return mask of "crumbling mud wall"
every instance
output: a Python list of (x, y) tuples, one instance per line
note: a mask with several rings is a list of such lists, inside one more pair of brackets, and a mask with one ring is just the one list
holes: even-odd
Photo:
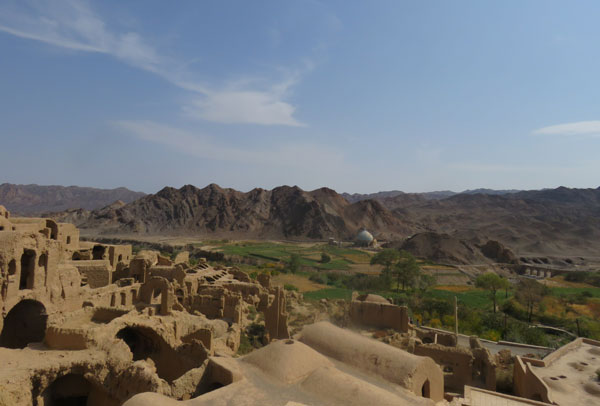
[(449, 392), (461, 393), (465, 385), (491, 390), (496, 390), (496, 365), (494, 359), (487, 349), (480, 346), (475, 346), (470, 348), (460, 347), (449, 347), (439, 344), (421, 344), (415, 346), (414, 354), (417, 355), (430, 357), (441, 367), (444, 375), (445, 390)]
[(390, 303), (385, 299), (380, 296), (370, 294), (360, 296), (354, 291), (350, 308), (350, 318), (353, 323), (357, 325), (369, 326), (386, 329), (390, 328), (402, 333), (407, 333), (409, 328), (408, 309), (404, 306), (397, 306)]

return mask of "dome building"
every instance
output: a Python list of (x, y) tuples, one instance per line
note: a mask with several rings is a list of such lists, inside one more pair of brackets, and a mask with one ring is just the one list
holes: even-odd
[(356, 245), (362, 246), (366, 246), (366, 247), (374, 245), (376, 242), (372, 234), (365, 229), (364, 228), (359, 231), (359, 232), (356, 237), (355, 240)]

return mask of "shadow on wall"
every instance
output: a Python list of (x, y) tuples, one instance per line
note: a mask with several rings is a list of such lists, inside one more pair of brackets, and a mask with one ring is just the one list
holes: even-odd
[(23, 300), (13, 307), (6, 316), (0, 338), (0, 346), (14, 349), (21, 348), (25, 348), (29, 343), (38, 342), (42, 342), (44, 339), (48, 317), (44, 305), (38, 301), (32, 300)]
[(92, 384), (82, 374), (69, 373), (58, 378), (43, 392), (44, 406), (89, 406), (93, 405), (116, 406), (120, 403), (103, 390)]
[(141, 326), (130, 326), (122, 329), (117, 333), (116, 337), (124, 341), (129, 348), (133, 356), (133, 361), (151, 359), (155, 366), (158, 376), (170, 383), (177, 379), (187, 372), (191, 369), (198, 367), (206, 360), (207, 354), (203, 348), (199, 351), (188, 351), (192, 346), (184, 344), (181, 348), (181, 354), (170, 346), (167, 343), (163, 338), (150, 328)]

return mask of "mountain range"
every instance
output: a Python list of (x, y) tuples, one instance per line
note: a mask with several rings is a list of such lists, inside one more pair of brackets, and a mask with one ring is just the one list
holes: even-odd
[(82, 208), (90, 210), (101, 208), (119, 199), (127, 203), (146, 195), (140, 192), (135, 192), (123, 187), (112, 189), (100, 189), (87, 187), (69, 186), (42, 186), (34, 184), (22, 185), (3, 183), (0, 187), (0, 203), (15, 214), (26, 215), (37, 215), (44, 212), (59, 211), (75, 208)]
[[(57, 219), (74, 223), (88, 234), (119, 235), (186, 235), (207, 238), (324, 240), (331, 237), (346, 240), (352, 239), (363, 226), (381, 240), (401, 241), (420, 233), (434, 233), (447, 235), (460, 241), (481, 246), (490, 241), (497, 241), (519, 255), (598, 255), (600, 236), (600, 189), (575, 189), (563, 187), (552, 189), (521, 191), (467, 191), (462, 193), (438, 192), (431, 194), (384, 192), (373, 195), (344, 195), (327, 188), (305, 191), (296, 186), (283, 186), (268, 190), (257, 188), (246, 193), (212, 184), (203, 188), (187, 185), (179, 189), (166, 187), (154, 194), (144, 195), (130, 202), (121, 200), (97, 209), (80, 208), (48, 213)], [(8, 206), (0, 194), (0, 204)]]

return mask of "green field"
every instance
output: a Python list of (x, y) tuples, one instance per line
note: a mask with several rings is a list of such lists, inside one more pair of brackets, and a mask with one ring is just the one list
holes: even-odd
[[(329, 244), (316, 244), (308, 246), (297, 244), (290, 244), (270, 242), (236, 242), (232, 243), (218, 243), (216, 247), (226, 255), (231, 256), (233, 255), (252, 258), (268, 262), (285, 264), (289, 260), (292, 254), (296, 254), (300, 256), (300, 262), (301, 266), (322, 270), (350, 270), (352, 265), (357, 264), (368, 264), (370, 260), (370, 254), (361, 250), (350, 248), (343, 248), (327, 245)], [(320, 263), (320, 257), (322, 253), (326, 253), (331, 257), (331, 261), (326, 263)]]
[(600, 298), (600, 288), (593, 287), (585, 288), (561, 287), (553, 287), (549, 289), (551, 290), (553, 296), (580, 294), (584, 292), (589, 292), (592, 297)]

